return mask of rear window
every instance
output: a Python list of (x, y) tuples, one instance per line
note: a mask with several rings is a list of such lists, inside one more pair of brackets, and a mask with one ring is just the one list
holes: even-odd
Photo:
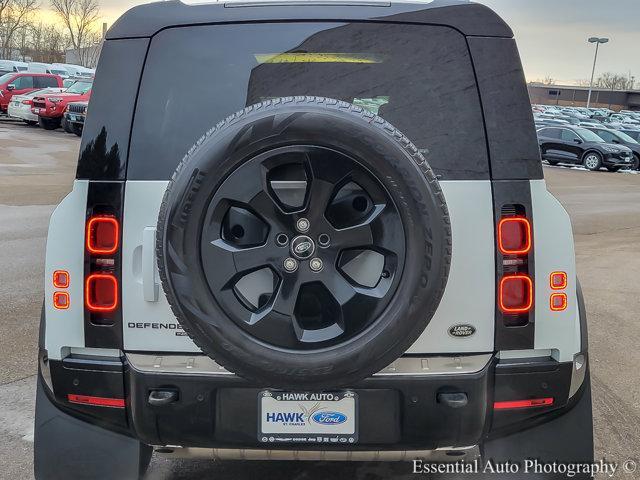
[(448, 27), (362, 23), (288, 23), (275, 26), (268, 24), (246, 24), (191, 27), (165, 30), (154, 37), (144, 69), (133, 129), (127, 177), (134, 180), (167, 180), (189, 148), (208, 130), (225, 117), (249, 105), (275, 97), (302, 95), (325, 96), (354, 103), (377, 113), (402, 131), (421, 149), (436, 172), (444, 179), (489, 179), (483, 122), (474, 74), (465, 38)]
[(40, 77), (36, 77), (35, 80), (36, 87), (38, 88), (57, 87), (58, 85), (58, 80), (54, 77), (42, 76)]

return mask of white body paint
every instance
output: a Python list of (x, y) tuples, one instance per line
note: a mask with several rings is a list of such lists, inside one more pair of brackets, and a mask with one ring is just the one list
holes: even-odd
[[(442, 181), (441, 185), (450, 211), (453, 237), (451, 270), (444, 296), (436, 313), (423, 333), (409, 350), (408, 354), (484, 353), (494, 351), (494, 330), (496, 301), (494, 245), (495, 241), (491, 185), (489, 181)], [(185, 335), (170, 308), (159, 281), (155, 256), (154, 235), (158, 214), (167, 181), (127, 181), (123, 219), (122, 266), (122, 301), (124, 350), (129, 351), (172, 352), (200, 352), (189, 337)], [(534, 223), (536, 324), (535, 331), (535, 350), (550, 350), (558, 361), (571, 361), (580, 348), (580, 330), (576, 293), (576, 276), (573, 239), (569, 217), (559, 203), (547, 190), (544, 180), (531, 181)], [(53, 213), (48, 237), (45, 282), (46, 346), (51, 359), (60, 359), (64, 348), (84, 348), (83, 305), (84, 239), (87, 181), (76, 181), (73, 190)], [(549, 307), (549, 275), (558, 269), (567, 272), (569, 307), (563, 312), (552, 312)], [(69, 310), (55, 310), (52, 305), (53, 288), (51, 278), (55, 269), (68, 270), (71, 276), (70, 288), (71, 304)], [(472, 325), (477, 330), (473, 336), (463, 338), (449, 336), (449, 328), (459, 324)]]

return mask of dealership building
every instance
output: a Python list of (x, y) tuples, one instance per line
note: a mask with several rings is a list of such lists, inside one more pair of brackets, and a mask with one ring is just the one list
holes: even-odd
[[(588, 87), (553, 85), (544, 85), (537, 83), (529, 83), (528, 90), (532, 104), (571, 106), (586, 106), (589, 88)], [(598, 108), (610, 108), (617, 111), (622, 110), (636, 110), (640, 111), (640, 90), (614, 90), (594, 87), (592, 93), (590, 106)]]

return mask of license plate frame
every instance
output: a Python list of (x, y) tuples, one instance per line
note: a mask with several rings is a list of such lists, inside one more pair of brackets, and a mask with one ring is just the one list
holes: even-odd
[(358, 442), (358, 413), (359, 401), (357, 393), (349, 390), (330, 392), (296, 392), (264, 390), (258, 392), (258, 412), (257, 433), (258, 441), (262, 443), (287, 443), (352, 445)]

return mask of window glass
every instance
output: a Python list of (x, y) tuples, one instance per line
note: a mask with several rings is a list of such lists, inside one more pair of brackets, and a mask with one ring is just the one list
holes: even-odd
[(10, 81), (14, 76), (16, 74), (11, 73), (7, 73), (1, 76), (0, 77), (0, 84), (3, 84)]
[(560, 129), (554, 128), (544, 128), (539, 131), (539, 135), (547, 138), (560, 139), (561, 135), (561, 133)]
[(563, 141), (571, 142), (576, 140), (580, 140), (579, 136), (570, 130), (564, 129), (561, 130), (562, 137), (561, 137)]
[[(301, 95), (323, 96), (353, 103), (380, 115), (408, 136), (423, 152), (436, 173), (445, 179), (489, 178), (483, 122), (474, 74), (465, 38), (454, 30), (446, 27), (391, 24), (349, 23), (284, 23), (275, 27), (270, 24), (244, 24), (188, 27), (164, 30), (153, 38), (143, 74), (133, 129), (127, 175), (129, 179), (152, 180), (168, 179), (189, 148), (206, 132), (227, 116), (247, 106), (270, 98)], [(466, 132), (462, 142), (458, 135), (460, 131)]]
[(600, 143), (604, 143), (604, 140), (599, 136), (595, 133), (590, 130), (583, 128), (576, 128), (576, 131), (580, 137), (586, 141)]
[(22, 76), (18, 78), (14, 81), (15, 87), (16, 85), (16, 90), (18, 90), (34, 88), (34, 77), (32, 76), (26, 75), (28, 76)]
[(598, 130), (594, 132), (606, 142), (611, 143), (614, 139), (617, 140), (617, 138), (611, 133), (605, 130)]
[(615, 132), (615, 136), (620, 140), (624, 142), (633, 143), (638, 143), (635, 139), (625, 133), (621, 131)]
[(92, 82), (78, 81), (77, 82), (71, 85), (66, 91), (68, 93), (78, 94), (80, 95), (84, 94), (89, 91), (92, 87)]
[(58, 86), (58, 82), (56, 78), (52, 77), (35, 77), (35, 86), (38, 88), (56, 87)]

